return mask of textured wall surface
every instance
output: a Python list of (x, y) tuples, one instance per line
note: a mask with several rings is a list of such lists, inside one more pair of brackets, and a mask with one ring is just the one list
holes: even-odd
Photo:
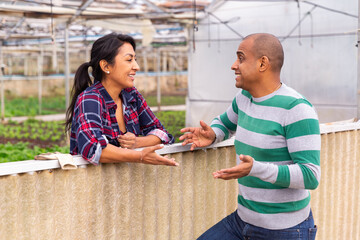
[(145, 239), (162, 240), (173, 239), (181, 240), (194, 239), (219, 220), (236, 209), (236, 180), (226, 181), (212, 179), (212, 172), (218, 169), (233, 166), (235, 153), (233, 147), (221, 148), (171, 154), (180, 163), (180, 167), (155, 166), (136, 164), (103, 164), (99, 166), (86, 165), (73, 171), (65, 171), (58, 169), (4, 176), (0, 177), (0, 239), (97, 239), (122, 239)]
[(321, 180), (318, 188), (311, 192), (312, 197), (311, 204), (316, 225), (318, 225), (317, 240), (360, 240), (360, 176), (359, 172), (360, 168), (360, 130), (322, 134), (321, 163)]
[[(233, 181), (213, 180), (211, 173), (215, 170), (235, 165), (235, 157), (234, 147), (229, 146), (191, 152), (186, 151), (171, 154), (180, 163), (180, 167), (153, 166), (137, 164), (104, 164), (100, 166), (84, 165), (76, 170), (66, 171), (59, 169), (0, 176), (0, 239), (107, 239), (115, 239), (190, 240), (194, 239), (219, 220), (236, 209), (237, 183)], [(360, 173), (360, 129), (340, 132), (322, 134), (322, 146), (321, 157), (322, 173), (320, 185), (312, 194), (311, 204), (318, 229), (317, 240), (341, 240), (345, 239), (360, 240)]]

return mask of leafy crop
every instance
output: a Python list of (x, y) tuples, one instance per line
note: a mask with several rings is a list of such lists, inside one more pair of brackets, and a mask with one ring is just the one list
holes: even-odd
[(50, 147), (54, 145), (64, 145), (66, 138), (64, 131), (64, 126), (62, 121), (49, 121), (49, 122), (34, 120), (36, 119), (29, 119), (24, 122), (20, 123), (14, 121), (10, 121), (6, 124), (0, 124), (0, 143), (5, 143), (10, 142), (14, 143), (21, 142), (29, 142), (31, 147), (32, 146)]
[[(5, 117), (24, 116), (34, 116), (39, 114), (39, 105), (38, 98), (31, 97), (29, 98), (21, 98), (5, 99)], [(57, 97), (42, 97), (42, 107), (41, 114), (45, 115), (49, 114), (64, 113), (65, 111), (65, 96), (59, 96)]]
[(56, 146), (44, 148), (41, 148), (37, 146), (31, 147), (30, 146), (28, 142), (19, 142), (15, 144), (8, 143), (6, 144), (0, 144), (0, 163), (18, 161), (34, 159), (34, 155), (35, 156), (42, 153), (51, 152), (56, 152), (69, 153), (69, 149), (66, 145), (65, 147)]

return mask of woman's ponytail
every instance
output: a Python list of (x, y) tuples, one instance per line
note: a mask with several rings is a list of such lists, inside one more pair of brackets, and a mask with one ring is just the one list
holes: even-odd
[(78, 95), (82, 92), (88, 87), (92, 85), (92, 82), (88, 72), (88, 69), (91, 63), (87, 62), (80, 65), (75, 74), (73, 88), (72, 86), (71, 95), (71, 102), (66, 112), (66, 114), (65, 131), (69, 131), (71, 127), (72, 120), (74, 109)]

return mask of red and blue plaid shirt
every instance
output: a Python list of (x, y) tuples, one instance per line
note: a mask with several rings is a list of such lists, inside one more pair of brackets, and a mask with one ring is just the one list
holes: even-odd
[[(96, 166), (99, 162), (99, 156), (95, 157), (97, 151), (106, 147), (108, 143), (119, 147), (118, 136), (124, 134), (120, 131), (115, 114), (117, 106), (111, 97), (103, 86), (101, 82), (96, 82), (80, 94), (77, 99), (74, 109), (70, 137), (70, 154), (81, 154), (83, 158)], [(155, 135), (161, 139), (162, 143), (167, 144), (174, 142), (174, 137), (166, 131), (164, 127), (156, 117), (148, 106), (145, 100), (135, 87), (122, 90), (121, 95), (123, 102), (123, 112), (126, 129), (126, 131), (134, 133), (137, 136)]]

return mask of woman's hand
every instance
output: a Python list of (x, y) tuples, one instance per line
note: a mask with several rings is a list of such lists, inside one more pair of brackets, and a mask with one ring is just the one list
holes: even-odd
[(118, 141), (121, 147), (123, 148), (132, 149), (136, 148), (137, 139), (136, 135), (130, 132), (128, 132), (123, 135), (118, 136)]
[(145, 164), (160, 165), (178, 166), (179, 165), (175, 160), (174, 158), (168, 158), (168, 156), (162, 156), (158, 155), (155, 151), (164, 147), (164, 145), (160, 144), (162, 145), (158, 145), (144, 148), (141, 152), (141, 157), (140, 162)]

